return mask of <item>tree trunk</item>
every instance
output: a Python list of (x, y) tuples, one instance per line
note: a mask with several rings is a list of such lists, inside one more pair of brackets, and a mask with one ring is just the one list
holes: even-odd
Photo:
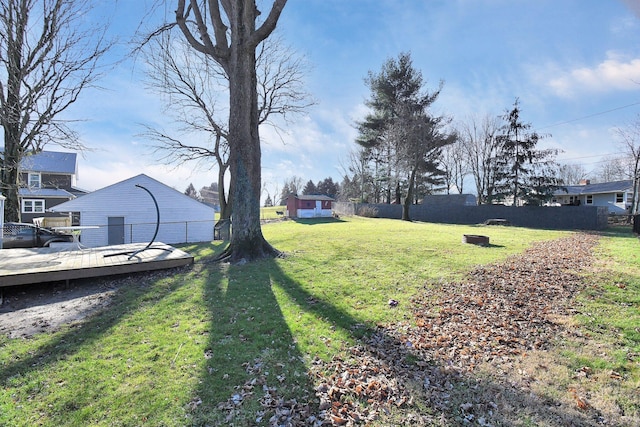
[(413, 194), (413, 190), (416, 174), (417, 173), (416, 169), (412, 169), (408, 185), (407, 195), (404, 201), (402, 212), (402, 220), (407, 221), (411, 221), (410, 214), (410, 207), (412, 203)]
[[(234, 183), (230, 189), (232, 208), (232, 233), (230, 245), (221, 257), (233, 263), (241, 263), (263, 258), (276, 256), (280, 254), (264, 238), (261, 230), (260, 217), (261, 173), (261, 150), (258, 129), (259, 119), (256, 86), (257, 82), (255, 49), (249, 48), (251, 36), (255, 30), (254, 10), (249, 10), (252, 2), (240, 2), (234, 4), (233, 8), (238, 15), (236, 25), (232, 25), (230, 68), (234, 72), (229, 74), (230, 115), (229, 122), (230, 170)], [(252, 18), (246, 19), (242, 17), (246, 14), (251, 14)]]
[(1, 181), (3, 185), (2, 192), (6, 199), (5, 204), (4, 218), (6, 222), (21, 222), (18, 193), (19, 189), (19, 164), (22, 157), (19, 142), (19, 132), (16, 126), (9, 125), (4, 127), (5, 136), (4, 141), (5, 146), (2, 165), (2, 176)]
[[(10, 35), (6, 43), (7, 78), (6, 85), (6, 98), (2, 104), (2, 123), (4, 134), (4, 148), (2, 178), (1, 182), (3, 186), (2, 191), (6, 198), (4, 218), (6, 222), (20, 222), (19, 189), (19, 167), (23, 152), (21, 141), (21, 132), (20, 125), (22, 112), (20, 99), (21, 81), (20, 71), (22, 70), (22, 51), (24, 40), (26, 21), (23, 14), (18, 14), (14, 22), (10, 22), (4, 27), (15, 27), (15, 34)], [(9, 5), (10, 9), (15, 5)]]

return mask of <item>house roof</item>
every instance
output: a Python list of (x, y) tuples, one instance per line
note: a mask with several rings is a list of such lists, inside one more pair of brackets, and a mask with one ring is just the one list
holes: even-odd
[(325, 195), (293, 195), (293, 197), (297, 198), (300, 200), (325, 200), (334, 201), (335, 199), (329, 196)]
[[(120, 195), (124, 198), (127, 193), (137, 185), (143, 184), (151, 188), (154, 193), (160, 192), (170, 195), (172, 200), (171, 207), (180, 210), (190, 207), (209, 212), (213, 215), (214, 209), (159, 181), (144, 174), (143, 173), (89, 193), (71, 200), (52, 207), (50, 210), (56, 212), (67, 212), (82, 211), (90, 207), (101, 210), (107, 209), (103, 205), (105, 197), (109, 197), (115, 193)], [(140, 190), (135, 190), (135, 197), (146, 201), (145, 195), (138, 195)], [(141, 209), (147, 210), (147, 206)], [(169, 208), (165, 205), (165, 209)]]
[(75, 195), (63, 189), (45, 188), (19, 188), (19, 196), (23, 198), (41, 197), (58, 198), (63, 198), (70, 199), (75, 198)]
[(42, 151), (42, 152), (25, 156), (21, 161), (20, 166), (22, 171), (27, 172), (55, 173), (62, 174), (77, 174), (77, 154), (75, 153), (47, 151)]
[(602, 183), (579, 185), (566, 186), (566, 189), (560, 189), (553, 193), (556, 195), (584, 195), (593, 194), (616, 193), (628, 191), (632, 190), (633, 186), (633, 180), (621, 180), (623, 181), (618, 181)]

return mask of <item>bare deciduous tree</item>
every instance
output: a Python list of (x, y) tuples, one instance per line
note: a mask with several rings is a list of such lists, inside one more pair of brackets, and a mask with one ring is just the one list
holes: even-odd
[(269, 37), (275, 28), (287, 0), (273, 0), (269, 12), (262, 22), (257, 21), (261, 14), (254, 0), (177, 0), (174, 23), (166, 23), (157, 33), (177, 26), (189, 44), (193, 49), (218, 63), (228, 78), (229, 96), (229, 116), (227, 141), (229, 145), (229, 168), (234, 187), (231, 191), (233, 228), (231, 243), (219, 258), (237, 263), (280, 255), (264, 238), (260, 224), (261, 169), (261, 152), (259, 132), (260, 110), (258, 103), (257, 49), (260, 44)]
[(477, 117), (472, 117), (460, 126), (460, 137), (463, 142), (468, 166), (475, 182), (478, 204), (485, 204), (489, 202), (493, 196), (492, 192), (496, 177), (495, 159), (498, 151), (497, 133), (499, 129), (499, 124), (497, 118), (488, 115), (481, 119)]
[(30, 152), (39, 152), (48, 144), (75, 149), (84, 149), (77, 134), (69, 125), (69, 121), (62, 118), (62, 113), (75, 103), (82, 91), (94, 84), (99, 75), (98, 62), (112, 45), (104, 39), (104, 29), (89, 22), (86, 18), (91, 6), (90, 0), (3, 0), (0, 4), (0, 121), (4, 134), (4, 151), (2, 157), (2, 191), (6, 198), (5, 217), (7, 221), (20, 221), (20, 213), (18, 197), (20, 160)]
[(626, 179), (630, 176), (628, 174), (627, 163), (624, 158), (616, 156), (608, 156), (601, 161), (597, 169), (597, 176), (596, 180), (599, 182), (607, 182), (618, 181)]
[(562, 164), (558, 166), (557, 176), (563, 185), (577, 185), (588, 177), (588, 174), (586, 170), (582, 165), (578, 164)]
[[(228, 123), (228, 105), (219, 108), (221, 95), (228, 92), (227, 79), (223, 69), (209, 57), (201, 55), (195, 56), (193, 51), (184, 41), (171, 39), (170, 33), (163, 33), (150, 40), (143, 50), (146, 67), (146, 83), (151, 90), (162, 95), (165, 100), (165, 113), (179, 124), (178, 135), (173, 135), (165, 130), (147, 126), (143, 136), (155, 142), (156, 152), (161, 153), (160, 161), (170, 165), (180, 165), (190, 161), (207, 167), (213, 160), (217, 164), (220, 210), (220, 219), (229, 219), (231, 215), (231, 206), (226, 192), (225, 175), (229, 168)], [(230, 182), (228, 189), (233, 188)]]
[(261, 152), (259, 130), (260, 117), (257, 92), (256, 51), (261, 42), (268, 38), (275, 28), (287, 0), (274, 0), (265, 19), (258, 25), (257, 21), (261, 13), (258, 9), (255, 0), (177, 0), (174, 23), (166, 23), (157, 33), (177, 26), (190, 46), (196, 51), (219, 64), (228, 79), (229, 94), (229, 116), (227, 141), (229, 145), (229, 168), (233, 183), (230, 193), (232, 198), (233, 231), (230, 244), (220, 257), (231, 262), (240, 263), (267, 257), (277, 256), (279, 252), (264, 239), (260, 224), (261, 166)]
[(450, 194), (452, 188), (455, 188), (459, 194), (462, 194), (464, 190), (464, 179), (469, 173), (469, 168), (467, 162), (467, 157), (465, 154), (465, 141), (456, 134), (455, 142), (444, 147), (442, 151), (442, 168), (445, 172), (444, 179), (446, 193)]
[[(169, 33), (164, 33), (148, 41), (143, 50), (146, 64), (147, 84), (153, 92), (162, 94), (165, 99), (165, 112), (178, 123), (180, 135), (171, 135), (166, 131), (148, 126), (143, 136), (155, 142), (155, 152), (161, 154), (160, 161), (170, 165), (179, 165), (188, 162), (196, 162), (207, 168), (213, 160), (217, 165), (220, 200), (220, 219), (225, 220), (231, 217), (233, 177), (228, 175), (229, 163), (228, 124), (229, 117), (228, 92), (228, 78), (223, 68), (209, 57), (197, 54), (185, 41), (172, 39)], [(313, 102), (302, 84), (307, 65), (277, 38), (268, 38), (259, 45), (257, 59), (259, 123), (277, 127), (277, 122), (272, 120), (275, 114), (286, 120), (292, 115), (304, 112)]]
[(620, 140), (620, 144), (627, 158), (627, 164), (628, 176), (633, 182), (633, 193), (631, 207), (631, 214), (635, 215), (639, 213), (640, 197), (640, 115), (635, 120), (624, 128), (619, 128), (616, 130)]

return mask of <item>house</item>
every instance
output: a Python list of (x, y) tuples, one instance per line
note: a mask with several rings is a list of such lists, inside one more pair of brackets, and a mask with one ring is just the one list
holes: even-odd
[(18, 195), (20, 206), (22, 222), (33, 222), (35, 218), (43, 218), (60, 217), (60, 214), (49, 212), (51, 208), (86, 193), (74, 186), (77, 173), (77, 153), (43, 151), (36, 154), (27, 155), (20, 161), (20, 186)]
[(287, 211), (286, 216), (293, 218), (305, 218), (328, 217), (332, 217), (333, 213), (332, 208), (332, 203), (334, 199), (325, 195), (303, 195), (291, 194), (287, 199)]
[[(155, 240), (169, 244), (191, 242), (212, 241), (214, 230), (214, 209), (144, 174), (133, 177), (56, 206), (52, 209), (56, 212), (74, 213), (79, 219), (79, 226), (95, 226), (99, 228), (82, 230), (81, 242), (87, 246), (94, 247), (127, 243), (145, 243), (152, 240), (156, 227), (158, 212), (160, 225)], [(157, 202), (157, 211), (154, 200)]]
[(629, 213), (632, 201), (633, 193), (633, 180), (628, 180), (591, 184), (589, 180), (582, 180), (579, 185), (572, 185), (556, 191), (551, 202), (556, 204), (565, 205), (603, 206), (607, 207), (610, 214), (625, 214)]

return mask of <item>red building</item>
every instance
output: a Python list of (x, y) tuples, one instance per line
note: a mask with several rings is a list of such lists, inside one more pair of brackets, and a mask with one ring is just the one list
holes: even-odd
[(286, 215), (290, 218), (309, 218), (332, 217), (332, 203), (334, 199), (325, 195), (299, 195), (291, 194), (287, 199), (287, 211)]

